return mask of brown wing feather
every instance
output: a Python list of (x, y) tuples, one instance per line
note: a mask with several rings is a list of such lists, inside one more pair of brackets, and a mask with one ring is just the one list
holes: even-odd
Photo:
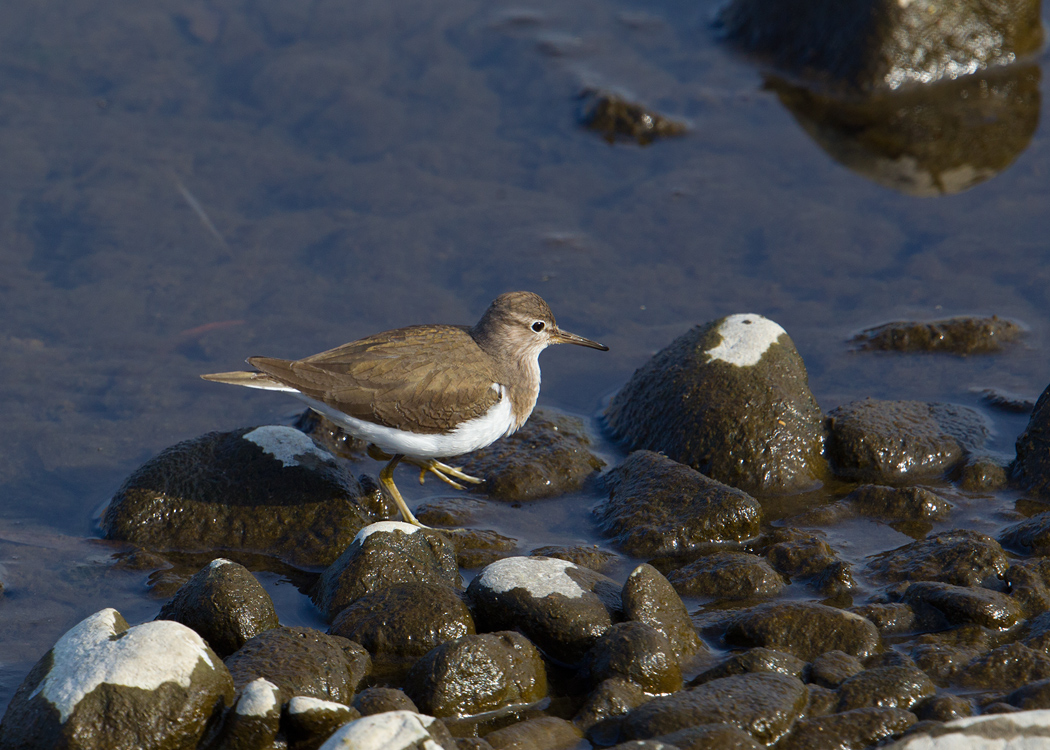
[(297, 361), (258, 357), (249, 358), (249, 363), (280, 381), (355, 418), (391, 427), (408, 427), (416, 432), (432, 434), (452, 430), (459, 422), (483, 415), (500, 398), (491, 385), (500, 381), (495, 365), (470, 336), (466, 328), (451, 326), (414, 326), (382, 333)]

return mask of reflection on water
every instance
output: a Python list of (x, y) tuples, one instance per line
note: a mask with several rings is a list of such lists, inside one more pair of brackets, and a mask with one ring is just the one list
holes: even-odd
[(913, 196), (933, 196), (963, 192), (991, 178), (1013, 163), (1029, 144), (1039, 122), (1040, 98), (1040, 68), (1034, 64), (997, 69), (935, 85), (918, 87), (861, 99), (835, 99), (771, 76), (766, 83), (806, 131), (833, 159), (881, 185)]

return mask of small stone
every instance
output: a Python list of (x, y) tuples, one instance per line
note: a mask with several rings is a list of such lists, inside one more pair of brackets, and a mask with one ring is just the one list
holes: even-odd
[(356, 750), (414, 750), (418, 748), (449, 750), (457, 750), (456, 743), (443, 723), (432, 716), (423, 715), (408, 711), (393, 711), (360, 718), (343, 725), (318, 750), (345, 750), (352, 748)]
[(898, 488), (868, 484), (860, 487), (848, 494), (844, 499), (853, 509), (864, 515), (875, 517), (888, 523), (904, 521), (941, 520), (950, 513), (954, 506), (928, 489), (921, 487), (912, 487)]
[(996, 648), (974, 660), (958, 676), (957, 681), (961, 686), (984, 689), (1012, 690), (1022, 685), (1050, 678), (1050, 655), (1032, 649), (1020, 643), (1013, 643)]
[(586, 655), (581, 671), (583, 678), (596, 685), (615, 676), (635, 683), (648, 693), (669, 693), (682, 689), (682, 676), (678, 659), (666, 637), (662, 633), (651, 626), (641, 622), (629, 621), (613, 625), (595, 644)]
[(784, 582), (778, 573), (771, 568), (767, 562), (758, 556), (739, 552), (721, 552), (704, 556), (681, 568), (672, 571), (666, 576), (679, 594), (694, 597), (706, 596), (721, 599), (746, 599), (777, 596), (784, 587)]
[(569, 547), (548, 545), (534, 549), (528, 554), (532, 556), (550, 557), (569, 561), (578, 566), (588, 568), (602, 574), (606, 574), (620, 558), (616, 553), (593, 546), (582, 546)]
[(651, 698), (637, 684), (618, 677), (614, 677), (603, 681), (589, 694), (572, 721), (585, 732), (592, 743), (607, 745), (615, 740), (619, 733), (620, 719), (634, 709)]
[(992, 629), (1009, 629), (1021, 619), (1021, 608), (1008, 596), (988, 589), (957, 586), (934, 582), (918, 582), (910, 585), (904, 595), (904, 601), (917, 609), (921, 606), (931, 607), (943, 615), (948, 624), (954, 626), (971, 623)]
[(180, 622), (198, 632), (222, 658), (235, 652), (254, 636), (279, 624), (270, 596), (252, 574), (243, 566), (220, 557), (200, 570), (181, 587), (170, 602), (162, 607), (156, 619)]
[(620, 139), (631, 139), (644, 146), (659, 138), (678, 136), (687, 132), (686, 126), (682, 123), (676, 122), (654, 112), (637, 103), (631, 102), (616, 94), (591, 89), (587, 89), (579, 96), (585, 103), (580, 121), (588, 128), (601, 134), (610, 145)]
[(902, 321), (889, 323), (862, 331), (851, 340), (860, 350), (910, 352), (935, 352), (965, 355), (998, 353), (1006, 344), (1015, 341), (1023, 332), (1023, 327), (1012, 321), (992, 316), (987, 318), (971, 317), (959, 317), (928, 322)]
[(814, 603), (802, 602), (779, 602), (755, 607), (741, 612), (726, 631), (724, 638), (728, 645), (742, 647), (760, 646), (789, 652), (804, 660), (811, 660), (828, 651), (839, 650), (863, 659), (874, 653), (880, 644), (878, 631), (870, 621), (853, 613)]
[(521, 704), (534, 703), (547, 695), (547, 676), (542, 657), (530, 641), (518, 633), (507, 631), (465, 636), (435, 648), (415, 664), (405, 681), (405, 692), (425, 713), (440, 717), (473, 715)]
[(415, 712), (419, 712), (414, 702), (400, 689), (380, 687), (370, 687), (358, 693), (354, 698), (353, 705), (362, 715), (370, 715), (389, 711), (404, 710)]
[(648, 451), (636, 451), (603, 479), (610, 496), (594, 509), (603, 533), (612, 538), (623, 551), (639, 558), (688, 551), (713, 541), (739, 541), (756, 535), (759, 529), (760, 511), (758, 503), (743, 491), (726, 486), (664, 456)]
[(531, 719), (497, 730), (486, 735), (485, 739), (496, 750), (572, 750), (578, 747), (583, 733), (571, 722), (552, 716), (546, 716)]
[(838, 712), (845, 712), (860, 708), (872, 708), (876, 707), (909, 709), (919, 701), (931, 696), (936, 692), (936, 688), (928, 676), (917, 668), (906, 666), (882, 666), (865, 670), (845, 680), (838, 689), (839, 697)]
[(1002, 576), (1009, 564), (1001, 546), (989, 536), (970, 530), (956, 530), (937, 533), (924, 539), (872, 557), (867, 567), (877, 580), (886, 582), (909, 581), (936, 581), (961, 586), (979, 586), (986, 578)]
[(685, 605), (669, 581), (652, 565), (642, 564), (633, 570), (624, 584), (621, 594), (624, 618), (628, 620), (643, 622), (657, 629), (667, 637), (678, 656), (680, 662), (687, 663), (698, 654), (706, 652), (707, 648), (697, 633)]
[(407, 523), (386, 521), (369, 525), (360, 531), (352, 542), (333, 564), (325, 570), (311, 594), (318, 607), (330, 618), (366, 594), (396, 585), (416, 582), (437, 583), (456, 588), (461, 582), (453, 546), (445, 534), (429, 529), (423, 529)]
[(1001, 532), (999, 539), (1002, 545), (1010, 549), (1026, 554), (1041, 556), (1050, 556), (1050, 512), (1044, 512), (1019, 523), (1008, 526)]
[[(283, 727), (290, 745), (294, 747), (315, 747), (321, 744), (341, 726), (362, 716), (357, 709), (340, 703), (303, 696), (295, 696), (287, 702)], [(263, 744), (249, 747), (265, 747)]]
[(958, 695), (945, 694), (933, 696), (919, 704), (914, 711), (920, 720), (929, 721), (948, 722), (956, 719), (968, 717), (973, 714), (973, 706), (970, 701)]
[(811, 663), (809, 677), (812, 682), (831, 689), (836, 689), (846, 680), (862, 671), (864, 665), (856, 657), (841, 651), (833, 650), (820, 655)]
[(1014, 475), (1033, 496), (1045, 499), (1050, 498), (1050, 386), (1048, 386), (1039, 397), (1025, 431), (1017, 438), (1016, 445), (1017, 458), (1014, 464)]
[(776, 673), (800, 678), (806, 663), (791, 654), (767, 648), (758, 647), (729, 656), (726, 660), (715, 666), (700, 673), (689, 683), (690, 687), (730, 676), (751, 673)]
[(848, 480), (886, 484), (896, 484), (941, 476), (963, 461), (966, 451), (982, 447), (989, 433), (985, 420), (974, 410), (956, 405), (910, 401), (885, 401), (866, 399), (841, 406), (829, 412), (827, 453), (835, 474)]
[(816, 750), (820, 748), (860, 748), (870, 746), (891, 737), (899, 735), (916, 722), (915, 715), (902, 709), (891, 707), (867, 707), (819, 717), (802, 719), (795, 727), (790, 736), (777, 745), (778, 750)]

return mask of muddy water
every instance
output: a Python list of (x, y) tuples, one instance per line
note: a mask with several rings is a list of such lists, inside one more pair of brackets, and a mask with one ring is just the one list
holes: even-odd
[[(973, 388), (995, 387), (1033, 398), (1048, 384), (1050, 150), (1042, 123), (1005, 168), (959, 194), (921, 198), (886, 188), (828, 155), (750, 65), (716, 44), (707, 24), (715, 3), (531, 2), (527, 4), (230, 0), (85, 0), (76, 4), (16, 0), (0, 5), (0, 390), (0, 561), (5, 592), (0, 603), (0, 706), (4, 706), (32, 663), (72, 624), (102, 606), (115, 606), (133, 623), (158, 611), (143, 571), (113, 569), (111, 547), (94, 539), (96, 513), (129, 471), (163, 447), (204, 432), (293, 418), (295, 406), (278, 397), (201, 382), (198, 373), (237, 367), (245, 355), (303, 356), (377, 330), (418, 322), (472, 323), (498, 292), (528, 288), (546, 297), (566, 328), (611, 345), (610, 353), (556, 349), (544, 354), (541, 403), (591, 417), (643, 361), (691, 325), (735, 312), (761, 312), (787, 328), (809, 367), (812, 389), (824, 410), (863, 396), (951, 401), (984, 409), (995, 430), (991, 450), (1007, 455), (1026, 418), (985, 410)], [(846, 339), (862, 328), (899, 318), (938, 318), (956, 314), (999, 314), (1028, 326), (1024, 342), (999, 355), (966, 358), (852, 353)], [(649, 145), (609, 144), (578, 126), (578, 94), (587, 86), (616, 90), (690, 126), (686, 136)], [(486, 522), (530, 547), (575, 541), (599, 542), (588, 512), (593, 499), (580, 496), (517, 508), (497, 505)], [(829, 538), (850, 562), (909, 541), (889, 527), (853, 520), (829, 530)], [(1015, 496), (1005, 493), (961, 500), (945, 528), (966, 526), (992, 534), (1011, 517)], [(317, 615), (292, 585), (271, 574), (265, 580), (286, 623), (318, 624)], [(1027, 115), (1039, 122), (1046, 86), (1037, 79)], [(405, 483), (411, 503), (444, 492)], [(606, 460), (618, 461), (616, 446), (601, 444)]]

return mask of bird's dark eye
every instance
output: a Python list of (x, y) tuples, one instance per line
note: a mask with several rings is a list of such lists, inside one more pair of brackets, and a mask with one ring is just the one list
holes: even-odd
[(538, 333), (544, 330), (545, 324), (543, 321), (538, 320), (533, 323), (531, 327), (533, 331)]

